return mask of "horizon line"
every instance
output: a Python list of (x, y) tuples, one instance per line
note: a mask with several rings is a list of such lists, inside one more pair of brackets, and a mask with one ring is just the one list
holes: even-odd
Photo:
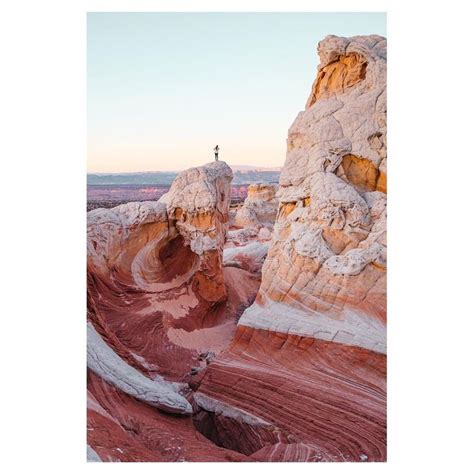
[[(86, 175), (118, 175), (125, 174), (129, 175), (136, 174), (159, 173), (179, 173), (188, 169), (195, 168), (198, 166), (190, 166), (192, 167), (175, 170), (154, 170), (132, 171), (115, 171), (111, 172), (103, 171), (91, 171), (87, 170)], [(227, 163), (234, 171), (233, 167), (239, 167), (244, 168), (235, 170), (236, 171), (254, 170), (269, 171), (281, 171), (283, 167), (282, 166), (266, 167), (262, 166), (244, 165), (232, 165)], [(224, 162), (222, 159), (218, 161)]]

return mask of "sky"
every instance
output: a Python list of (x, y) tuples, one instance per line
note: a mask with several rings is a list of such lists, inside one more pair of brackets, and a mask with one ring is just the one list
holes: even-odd
[(88, 13), (87, 60), (88, 172), (124, 172), (180, 170), (213, 161), (213, 146), (220, 145), (220, 158), (231, 165), (254, 165), (260, 167), (282, 167), (285, 161), (287, 132), (299, 111), (303, 110), (314, 80), (318, 63), (317, 43), (327, 35), (350, 36), (368, 34), (386, 35), (386, 13)]

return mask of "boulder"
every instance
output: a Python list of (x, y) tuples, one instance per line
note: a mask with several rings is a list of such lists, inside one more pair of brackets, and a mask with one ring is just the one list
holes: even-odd
[(278, 207), (278, 202), (276, 198), (276, 194), (277, 186), (272, 184), (263, 183), (253, 184), (248, 186), (248, 193), (243, 205), (237, 212), (234, 221), (235, 226), (240, 227), (251, 227), (259, 229), (266, 224), (272, 226), (275, 219)]

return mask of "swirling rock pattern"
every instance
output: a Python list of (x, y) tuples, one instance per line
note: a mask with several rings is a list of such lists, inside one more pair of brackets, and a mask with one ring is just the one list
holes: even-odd
[[(289, 130), (287, 158), (280, 177), (279, 206), (272, 241), (262, 272), (262, 282), (255, 302), (240, 318), (236, 335), (230, 348), (210, 365), (200, 382), (197, 394), (207, 397), (197, 418), (202, 432), (219, 445), (242, 452), (258, 461), (384, 461), (386, 457), (386, 147), (386, 40), (378, 35), (343, 38), (329, 36), (318, 44), (321, 63), (305, 111), (300, 113)], [(222, 407), (230, 407), (261, 423), (250, 423)]]
[(118, 462), (177, 462), (198, 460), (203, 462), (248, 461), (247, 456), (217, 446), (196, 430), (190, 417), (178, 417), (166, 414), (120, 391), (90, 371), (87, 382), (88, 386), (87, 435), (89, 448), (88, 453), (89, 461)]
[[(241, 460), (244, 456), (220, 449), (197, 432), (189, 416), (192, 412), (189, 383), (193, 372), (201, 371), (210, 359), (227, 347), (235, 331), (236, 318), (253, 301), (260, 281), (244, 270), (237, 268), (223, 269), (222, 255), (227, 226), (232, 171), (223, 161), (184, 171), (178, 176), (167, 195), (159, 202), (128, 203), (111, 209), (97, 209), (88, 213), (88, 380), (89, 398), (88, 423), (88, 456), (91, 461), (171, 461), (196, 459), (212, 461)], [(182, 416), (173, 418), (159, 411)]]
[[(321, 60), (305, 111), (300, 113), (289, 130), (287, 159), (281, 174), (277, 205), (273, 189), (256, 186), (241, 216), (246, 227), (228, 232), (231, 169), (221, 161), (182, 172), (159, 202), (134, 203), (88, 212), (88, 320), (90, 324), (88, 386), (88, 458), (92, 461), (285, 461), (315, 462), (332, 461), (384, 461), (386, 457), (386, 82), (386, 40), (378, 36), (343, 38), (328, 36), (317, 46)], [(274, 234), (269, 234), (277, 208)]]
[[(212, 399), (217, 409), (211, 409), (212, 405), (201, 406), (201, 431), (220, 446), (236, 450), (261, 460), (264, 453), (270, 453), (275, 446), (279, 447), (275, 454), (277, 460), (282, 456), (280, 442), (293, 447), (285, 452), (285, 461), (361, 461), (366, 458), (370, 461), (385, 460), (385, 379), (386, 373), (385, 356), (365, 349), (294, 335), (240, 326), (230, 349), (211, 364), (205, 374), (197, 393)], [(259, 425), (246, 422), (244, 418), (219, 409), (219, 405), (230, 406), (260, 421)], [(308, 450), (292, 449), (302, 444), (311, 449), (313, 459), (308, 459)]]
[(192, 367), (194, 352), (171, 342), (167, 332), (172, 329), (189, 332), (227, 323), (227, 294), (222, 265), (222, 254), (227, 224), (232, 170), (223, 162), (216, 162), (205, 166), (188, 170), (179, 175), (161, 202), (128, 203), (112, 209), (98, 209), (88, 213), (88, 268), (89, 318), (106, 342), (130, 364), (148, 375), (154, 376), (161, 374), (172, 380), (179, 380)]

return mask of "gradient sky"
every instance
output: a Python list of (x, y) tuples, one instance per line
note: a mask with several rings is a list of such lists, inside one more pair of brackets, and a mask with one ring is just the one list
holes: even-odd
[(218, 143), (221, 149), (221, 159), (230, 164), (255, 165), (265, 167), (282, 166), (285, 160), (287, 131), (299, 111), (303, 110), (315, 76), (318, 59), (316, 52), (317, 43), (328, 34), (347, 36), (363, 34), (387, 34), (385, 13), (88, 13), (88, 172), (114, 172), (179, 170), (211, 161), (213, 157), (212, 148)]

